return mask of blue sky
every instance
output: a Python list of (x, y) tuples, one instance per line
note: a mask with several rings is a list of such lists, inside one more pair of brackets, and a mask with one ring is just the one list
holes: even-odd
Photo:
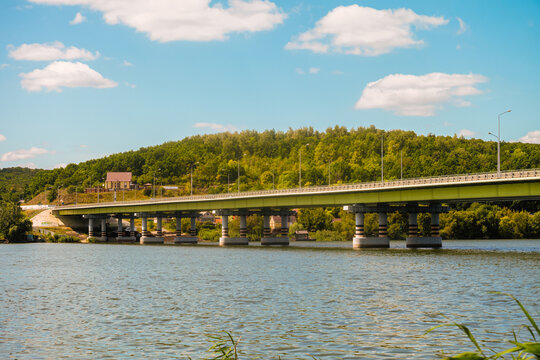
[(491, 140), (488, 131), (497, 132), (497, 115), (510, 108), (512, 112), (501, 116), (501, 140), (540, 143), (540, 70), (540, 2), (536, 0), (504, 1), (319, 1), (241, 0), (221, 1), (187, 0), (2, 0), (0, 6), (0, 167), (23, 166), (49, 168), (200, 134), (227, 130), (300, 128), (307, 125), (322, 130), (335, 125), (350, 127), (374, 125), (379, 128), (412, 130), (420, 134), (460, 135)]

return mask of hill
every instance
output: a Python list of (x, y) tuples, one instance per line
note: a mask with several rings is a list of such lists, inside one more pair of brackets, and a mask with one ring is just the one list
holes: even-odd
[[(384, 172), (386, 180), (400, 178), (401, 152), (403, 156), (403, 178), (492, 171), (496, 169), (496, 143), (448, 136), (418, 135), (411, 131), (396, 130), (384, 131), (374, 127), (351, 129), (336, 126), (323, 132), (315, 131), (311, 127), (283, 132), (271, 130), (261, 132), (251, 131), (192, 136), (182, 140), (113, 155), (76, 164), (70, 164), (64, 168), (49, 170), (37, 170), (27, 174), (31, 179), (26, 190), (27, 194), (36, 195), (45, 190), (55, 187), (66, 188), (72, 192), (76, 185), (80, 191), (85, 187), (95, 186), (102, 183), (108, 171), (131, 171), (137, 184), (151, 183), (155, 176), (157, 184), (178, 185), (180, 194), (188, 194), (190, 190), (190, 175), (193, 167), (194, 193), (208, 193), (227, 192), (227, 183), (230, 182), (230, 191), (236, 191), (239, 172), (241, 190), (298, 187), (300, 151), (302, 167), (302, 186), (328, 184), (329, 170), (331, 184), (380, 180), (381, 139), (384, 135)], [(501, 147), (501, 170), (535, 168), (540, 167), (540, 144), (503, 143)]]

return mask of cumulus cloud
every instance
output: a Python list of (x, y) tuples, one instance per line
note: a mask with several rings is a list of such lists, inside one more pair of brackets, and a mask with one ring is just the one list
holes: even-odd
[(2, 70), (8, 67), (10, 65), (8, 64), (0, 64), (0, 70)]
[(312, 74), (316, 74), (320, 72), (320, 68), (311, 67), (309, 70), (309, 73)]
[(124, 60), (124, 63), (123, 61), (122, 66), (129, 67), (134, 66), (133, 64), (126, 60)]
[(71, 21), (70, 22), (71, 25), (79, 24), (86, 21), (86, 17), (85, 17), (79, 12), (78, 12), (73, 20)]
[(125, 82), (125, 84), (126, 86), (134, 89), (135, 87), (136, 89), (136, 85), (134, 84), (128, 83), (130, 82)]
[(60, 168), (64, 168), (69, 164), (63, 163), (58, 163), (60, 164), (56, 164), (54, 167), (54, 169)]
[(458, 137), (472, 137), (476, 135), (476, 132), (467, 129), (463, 129), (458, 133)]
[(368, 84), (364, 89), (360, 98), (355, 105), (355, 109), (381, 109), (392, 111), (397, 115), (408, 116), (431, 116), (435, 114), (435, 110), (444, 104), (449, 103), (455, 106), (470, 106), (470, 103), (462, 98), (467, 96), (483, 94), (475, 85), (488, 81), (485, 76), (474, 74), (457, 74), (432, 73), (420, 76), (400, 74), (393, 74)]
[(0, 159), (0, 161), (13, 161), (31, 158), (33, 158), (39, 155), (47, 154), (52, 152), (48, 150), (41, 148), (33, 147), (29, 149), (24, 149), (18, 150), (11, 152), (4, 153)]
[(420, 15), (409, 9), (396, 9), (378, 10), (373, 8), (356, 5), (340, 6), (332, 10), (317, 22), (314, 28), (301, 34), (286, 44), (285, 48), (290, 50), (297, 49), (303, 49), (318, 53), (334, 52), (367, 56), (375, 56), (391, 52), (394, 48), (406, 48), (423, 45), (423, 40), (416, 40), (413, 36), (412, 28), (419, 29), (428, 29), (447, 24), (448, 20), (442, 17), (436, 17)]
[(467, 30), (467, 26), (466, 24), (461, 18), (457, 17), (456, 19), (458, 20), (459, 24), (459, 29), (457, 33), (458, 34), (460, 35), (466, 32)]
[(104, 88), (110, 88), (115, 87), (119, 84), (111, 80), (105, 78), (87, 65), (79, 62), (74, 62), (56, 61), (41, 69), (37, 69), (29, 73), (22, 73), (18, 75), (22, 77), (21, 86), (26, 90), (31, 92), (44, 90), (61, 92), (64, 87), (70, 88), (81, 87)]
[(0, 135), (0, 142), (2, 142), (6, 140), (7, 139), (5, 135), (1, 134)]
[(282, 23), (286, 16), (274, 3), (267, 0), (229, 0), (226, 8), (222, 3), (210, 4), (212, 0), (155, 0), (151, 1), (145, 0), (29, 0), (34, 3), (50, 5), (76, 5), (85, 6), (93, 10), (102, 12), (106, 22), (111, 25), (124, 24), (148, 35), (150, 39), (161, 42), (178, 41), (209, 41), (226, 39), (230, 33), (247, 32), (254, 32), (272, 29), (276, 25)]
[(236, 131), (237, 129), (235, 126), (231, 125), (226, 125), (215, 123), (202, 122), (198, 122), (193, 125), (194, 128), (204, 128), (209, 129), (213, 131), (224, 132), (228, 131), (233, 132), (231, 131)]
[(535, 130), (537, 131), (531, 131), (529, 132), (524, 136), (520, 138), (519, 137), (519, 142), (525, 143), (540, 144), (540, 130)]
[(17, 48), (10, 47), (9, 56), (14, 59), (19, 60), (44, 61), (65, 60), (74, 60), (78, 59), (85, 60), (93, 60), (100, 56), (99, 52), (93, 53), (85, 49), (80, 49), (73, 46), (66, 48), (64, 44), (58, 41), (51, 43), (45, 43), (23, 44)]
[(301, 68), (297, 68), (296, 67), (295, 72), (300, 75), (304, 75), (305, 73), (305, 71)]

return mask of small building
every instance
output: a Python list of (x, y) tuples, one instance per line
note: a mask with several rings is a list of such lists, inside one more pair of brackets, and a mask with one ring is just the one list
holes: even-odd
[(132, 174), (131, 172), (108, 172), (105, 183), (105, 189), (110, 190), (128, 190), (131, 188)]

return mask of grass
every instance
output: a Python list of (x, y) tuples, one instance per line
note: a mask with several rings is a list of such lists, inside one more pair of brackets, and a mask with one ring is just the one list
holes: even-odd
[(536, 336), (540, 336), (540, 330), (535, 321), (519, 300), (512, 295), (507, 293), (497, 292), (492, 293), (511, 297), (518, 305), (523, 313), (529, 321), (530, 325), (522, 325), (521, 327), (527, 330), (530, 336), (529, 342), (518, 341), (518, 335), (513, 329), (512, 334), (513, 340), (507, 341), (511, 346), (503, 351), (495, 352), (491, 349), (485, 350), (479, 343), (469, 328), (461, 323), (451, 322), (435, 326), (428, 330), (424, 335), (442, 327), (448, 327), (446, 326), (456, 327), (465, 334), (476, 350), (471, 352), (465, 352), (449, 357), (443, 355), (443, 360), (469, 360), (506, 359), (505, 355), (511, 356), (511, 359), (522, 360), (540, 359), (540, 344), (537, 340)]

